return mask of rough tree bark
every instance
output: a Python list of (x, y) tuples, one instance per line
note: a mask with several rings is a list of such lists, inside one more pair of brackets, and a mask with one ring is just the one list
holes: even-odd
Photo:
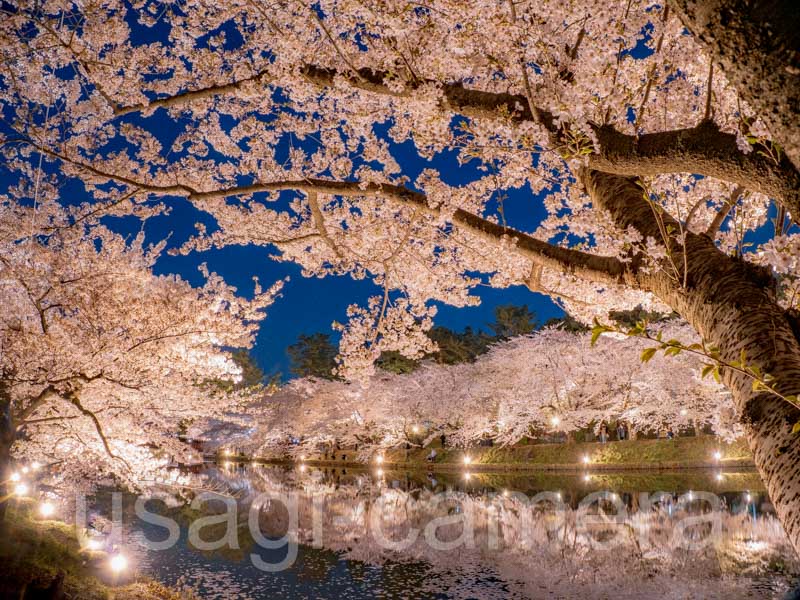
[[(688, 234), (684, 264), (683, 248), (675, 239), (667, 241), (675, 257), (674, 266), (638, 274), (639, 285), (657, 296), (687, 320), (707, 342), (719, 348), (722, 359), (728, 362), (739, 361), (744, 350), (747, 362), (776, 377), (775, 388), (784, 395), (800, 394), (800, 346), (797, 321), (776, 303), (773, 277), (768, 271), (724, 254), (716, 248), (711, 238), (704, 235)], [(754, 392), (752, 378), (727, 368), (722, 371), (723, 382), (730, 389), (758, 469), (787, 534), (795, 549), (800, 553), (800, 437), (792, 433), (793, 425), (800, 421), (800, 410), (769, 392)], [(633, 226), (644, 235), (662, 241), (653, 205), (646, 200), (637, 179), (588, 170), (582, 178), (595, 205), (608, 211), (617, 225), (623, 228)], [(673, 225), (677, 231), (678, 225), (667, 213), (659, 213), (665, 225)]]
[(0, 380), (0, 527), (5, 521), (6, 512), (9, 496), (8, 481), (10, 474), (11, 446), (13, 445), (14, 437), (14, 432), (11, 408), (12, 410), (11, 400), (6, 387), (2, 380)]
[(800, 169), (800, 51), (800, 11), (796, 0), (670, 0), (670, 4), (680, 17), (683, 23), (700, 41), (741, 95), (766, 123), (775, 139), (783, 145), (790, 160)]

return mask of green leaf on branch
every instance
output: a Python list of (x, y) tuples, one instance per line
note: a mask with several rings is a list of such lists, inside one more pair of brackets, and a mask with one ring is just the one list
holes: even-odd
[(602, 324), (595, 317), (592, 331), (591, 342), (591, 346), (594, 346), (599, 338), (603, 333), (609, 332), (615, 330), (610, 327)]
[(651, 348), (647, 348), (642, 351), (640, 359), (641, 359), (641, 362), (646, 363), (650, 361), (656, 353), (657, 348), (653, 347)]

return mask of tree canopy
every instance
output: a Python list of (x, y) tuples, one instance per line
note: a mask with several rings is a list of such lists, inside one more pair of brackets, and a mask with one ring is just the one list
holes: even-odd
[[(701, 352), (729, 389), (767, 488), (794, 545), (800, 548), (800, 447), (792, 428), (800, 419), (800, 343), (797, 338), (798, 268), (800, 197), (797, 146), (797, 66), (781, 45), (792, 27), (763, 28), (764, 16), (721, 0), (729, 19), (716, 18), (687, 1), (616, 0), (612, 2), (535, 0), (523, 2), (435, 0), (425, 3), (325, 0), (313, 5), (279, 0), (268, 8), (248, 2), (108, 2), (3, 4), (0, 25), (0, 128), (10, 195), (27, 206), (67, 204), (66, 221), (92, 226), (111, 216), (144, 219), (189, 204), (197, 213), (196, 235), (176, 242), (173, 251), (186, 254), (234, 244), (269, 246), (277, 260), (296, 262), (307, 276), (349, 275), (372, 280), (379, 289), (364, 305), (352, 305), (340, 330), (339, 376), (368, 381), (381, 354), (392, 351), (414, 361), (436, 349), (430, 337), (438, 301), (459, 307), (475, 305), (477, 287), (523, 285), (552, 297), (584, 324), (632, 308), (681, 315), (702, 338), (691, 347), (662, 341), (670, 352)], [(764, 100), (742, 64), (764, 75)], [(739, 17), (759, 23), (749, 39)], [(10, 240), (23, 237), (16, 226)]]

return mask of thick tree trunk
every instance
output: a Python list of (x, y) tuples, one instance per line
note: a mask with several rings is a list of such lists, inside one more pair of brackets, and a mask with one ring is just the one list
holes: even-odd
[(13, 445), (14, 437), (13, 425), (11, 415), (11, 401), (1, 380), (0, 382), (0, 527), (4, 522), (8, 503), (9, 491), (7, 483), (10, 475), (11, 447)]
[(685, 26), (697, 37), (741, 95), (766, 123), (775, 139), (783, 145), (790, 160), (800, 169), (800, 11), (796, 0), (670, 0), (670, 4), (676, 11)]
[[(744, 350), (747, 362), (776, 377), (775, 388), (784, 395), (800, 394), (800, 346), (797, 335), (797, 324), (775, 301), (771, 274), (767, 271), (726, 255), (718, 250), (711, 239), (703, 235), (688, 234), (686, 243), (687, 279), (683, 287), (683, 248), (673, 241), (671, 247), (676, 256), (676, 266), (681, 276), (676, 278), (668, 268), (638, 275), (639, 285), (656, 295), (687, 320), (707, 342), (719, 348), (722, 359), (728, 362), (739, 361)], [(753, 379), (729, 369), (723, 369), (723, 381), (731, 391), (759, 471), (787, 534), (796, 550), (800, 553), (800, 437), (791, 433), (793, 425), (800, 420), (800, 410), (769, 392), (753, 392)], [(641, 188), (634, 179), (590, 171), (584, 174), (584, 182), (596, 206), (607, 209), (617, 225), (624, 228), (632, 225), (644, 235), (661, 241), (653, 209), (643, 196)], [(667, 225), (678, 225), (667, 215), (663, 215)]]

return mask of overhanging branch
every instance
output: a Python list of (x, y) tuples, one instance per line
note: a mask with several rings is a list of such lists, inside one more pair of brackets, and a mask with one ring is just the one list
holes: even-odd
[[(695, 173), (742, 185), (747, 189), (766, 194), (783, 202), (795, 219), (800, 220), (800, 174), (785, 156), (778, 164), (755, 151), (745, 154), (737, 147), (735, 134), (721, 132), (711, 121), (704, 121), (692, 128), (645, 134), (638, 136), (621, 133), (609, 126), (596, 127), (600, 151), (589, 156), (589, 168), (614, 174), (643, 176), (667, 173)], [(522, 94), (496, 93), (467, 88), (460, 82), (443, 83), (426, 80), (410, 80), (400, 92), (385, 85), (389, 73), (365, 68), (351, 74), (313, 65), (305, 65), (300, 71), (306, 79), (321, 87), (333, 87), (336, 77), (343, 78), (354, 88), (377, 94), (398, 97), (408, 97), (422, 85), (435, 84), (442, 90), (443, 109), (469, 116), (494, 119), (503, 118), (518, 122), (533, 121), (541, 123), (549, 133), (551, 143), (559, 145), (559, 132), (551, 112), (533, 104), (531, 99)], [(252, 82), (265, 84), (271, 80), (268, 72), (264, 70), (239, 81), (182, 93), (138, 106), (118, 109), (121, 114), (174, 106), (232, 92)]]
[(625, 135), (609, 127), (598, 127), (596, 131), (601, 149), (599, 153), (589, 155), (589, 167), (594, 170), (624, 176), (649, 176), (667, 173), (695, 173), (734, 183), (746, 189), (762, 193), (782, 201), (795, 220), (800, 220), (800, 175), (785, 157), (778, 163), (754, 150), (748, 154), (742, 153), (737, 147), (735, 134), (723, 133), (712, 121), (704, 121), (695, 127), (681, 130), (644, 134), (640, 136)]
[(99, 420), (94, 412), (84, 407), (76, 394), (72, 393), (67, 396), (66, 400), (74, 406), (85, 416), (91, 420), (107, 454), (112, 458), (121, 461), (129, 470), (131, 469), (130, 465), (125, 459), (120, 456), (115, 454), (111, 449), (108, 441), (104, 433)]
[[(457, 208), (448, 219), (454, 224), (494, 245), (509, 243), (509, 249), (544, 267), (593, 281), (617, 284), (623, 282), (629, 273), (628, 267), (616, 258), (595, 255), (546, 243), (522, 232), (492, 222), (482, 217)], [(189, 198), (193, 200), (220, 198), (264, 192), (291, 190), (348, 197), (370, 197), (381, 196), (400, 204), (404, 204), (434, 215), (442, 214), (441, 207), (431, 206), (425, 194), (394, 185), (372, 183), (364, 186), (358, 182), (349, 182), (312, 179), (270, 182), (190, 194)]]

